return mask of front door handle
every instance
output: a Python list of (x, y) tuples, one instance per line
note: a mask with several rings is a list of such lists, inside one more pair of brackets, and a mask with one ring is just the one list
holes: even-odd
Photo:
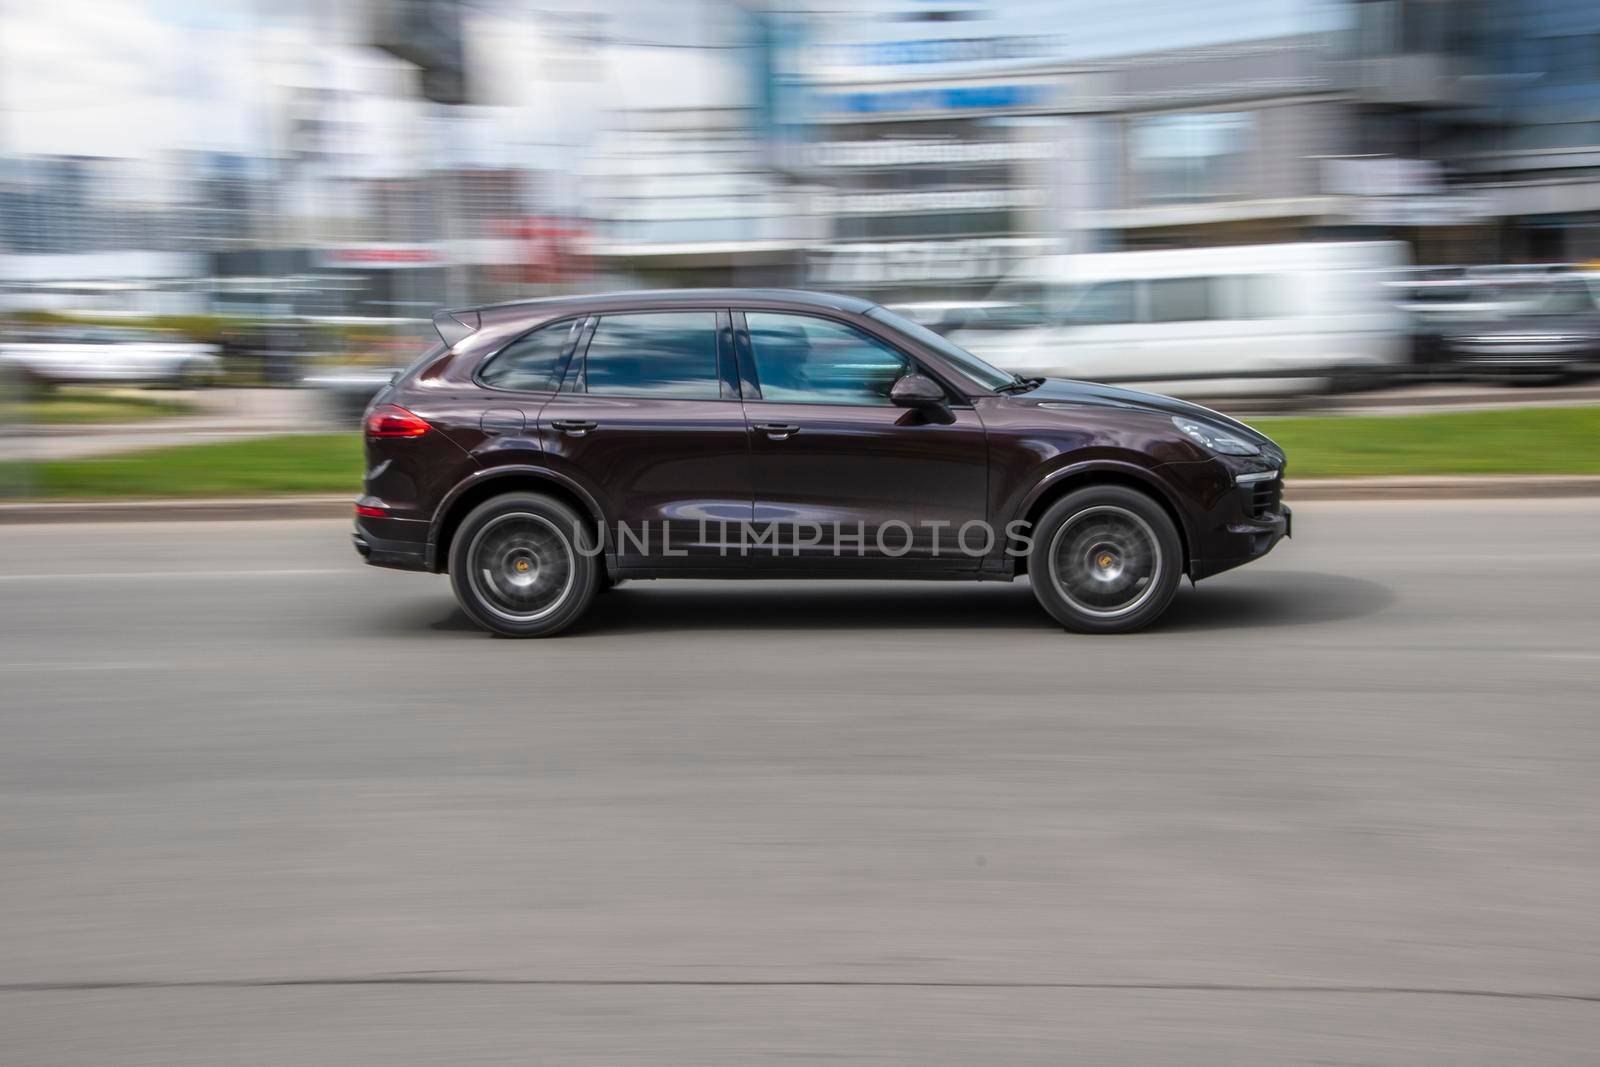
[(574, 437), (580, 437), (597, 428), (597, 422), (587, 420), (565, 419), (563, 420), (554, 420), (551, 424), (556, 430)]
[(766, 423), (754, 424), (754, 429), (768, 435), (770, 439), (781, 441), (800, 431), (800, 426), (789, 424)]

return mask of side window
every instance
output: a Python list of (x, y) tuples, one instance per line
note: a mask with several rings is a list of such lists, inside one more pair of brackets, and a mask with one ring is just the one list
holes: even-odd
[(909, 361), (896, 351), (847, 326), (809, 316), (751, 311), (746, 317), (757, 375), (764, 400), (797, 403), (889, 405), (889, 393), (895, 381), (908, 372)]
[(597, 395), (692, 399), (719, 399), (721, 394), (718, 370), (716, 312), (709, 311), (624, 313), (602, 316), (587, 349), (585, 364), (586, 392)]
[(1214, 318), (1228, 320), (1250, 320), (1280, 317), (1279, 307), (1283, 302), (1280, 297), (1281, 277), (1272, 275), (1229, 275), (1214, 279), (1212, 314)]
[(552, 378), (559, 366), (562, 355), (574, 331), (581, 327), (581, 319), (547, 325), (513, 342), (488, 361), (479, 372), (478, 378), (486, 385), (501, 389), (523, 391), (546, 391), (555, 388)]
[(1065, 321), (1070, 325), (1113, 325), (1136, 321), (1136, 284), (1128, 281), (1115, 281), (1083, 286), (1076, 294), (1065, 302)]
[(1149, 282), (1150, 321), (1158, 323), (1204, 320), (1212, 317), (1210, 294), (1211, 279), (1202, 277), (1156, 279)]

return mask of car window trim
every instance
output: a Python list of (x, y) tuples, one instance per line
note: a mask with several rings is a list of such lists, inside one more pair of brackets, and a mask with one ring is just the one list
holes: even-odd
[(586, 395), (586, 359), (587, 349), (599, 321), (599, 314), (590, 312), (586, 317), (573, 350), (569, 357), (556, 392), (580, 395)]
[(895, 405), (885, 405), (822, 401), (770, 400), (762, 396), (746, 316), (747, 312), (782, 314), (805, 318), (815, 318), (851, 329), (894, 351), (907, 361), (909, 371), (931, 378), (945, 390), (947, 403), (954, 408), (970, 409), (973, 405), (966, 394), (950, 385), (946, 375), (928, 367), (925, 361), (906, 348), (855, 322), (809, 309), (802, 311), (788, 308), (747, 305), (734, 310), (734, 325), (741, 389), (746, 402), (839, 407), (876, 408)]
[[(711, 306), (672, 306), (607, 309), (590, 315), (581, 340), (581, 352), (574, 350), (571, 366), (576, 369), (576, 375), (568, 374), (575, 382), (573, 393), (601, 398), (705, 403), (712, 402), (740, 403), (741, 398), (737, 395), (729, 396), (724, 359), (723, 334), (725, 329), (731, 330), (728, 308)], [(637, 314), (669, 314), (680, 313), (711, 312), (715, 317), (716, 370), (715, 379), (718, 395), (709, 397), (676, 397), (641, 394), (590, 393), (587, 386), (587, 352), (600, 322), (603, 318)]]
[(742, 401), (742, 385), (740, 381), (734, 335), (733, 312), (727, 307), (717, 310), (717, 348), (719, 391), (719, 400)]

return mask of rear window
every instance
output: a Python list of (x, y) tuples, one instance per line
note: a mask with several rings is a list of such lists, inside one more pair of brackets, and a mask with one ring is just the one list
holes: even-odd
[(554, 388), (553, 379), (569, 342), (581, 323), (575, 319), (541, 327), (513, 342), (490, 360), (479, 372), (479, 378), (484, 384), (495, 388), (520, 391), (548, 391)]
[(403, 369), (394, 375), (391, 380), (396, 382), (406, 379), (410, 379), (447, 351), (446, 346), (439, 342), (434, 342), (428, 346), (424, 352)]

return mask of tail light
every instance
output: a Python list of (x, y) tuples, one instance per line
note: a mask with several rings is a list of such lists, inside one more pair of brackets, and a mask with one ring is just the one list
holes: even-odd
[(368, 416), (365, 423), (365, 432), (368, 437), (391, 438), (413, 438), (422, 436), (431, 429), (430, 424), (418, 416), (396, 405), (381, 405), (373, 410)]

